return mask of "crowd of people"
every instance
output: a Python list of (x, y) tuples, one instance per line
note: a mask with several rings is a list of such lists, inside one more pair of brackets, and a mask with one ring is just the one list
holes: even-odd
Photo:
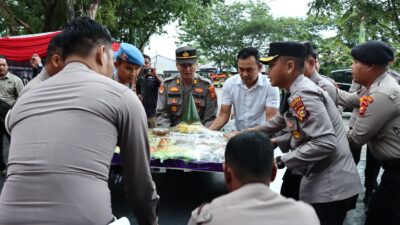
[[(225, 81), (219, 100), (212, 82), (196, 73), (198, 60), (196, 48), (186, 46), (176, 49), (176, 65), (179, 73), (163, 79), (151, 65), (151, 59), (133, 45), (122, 42), (114, 60), (110, 33), (105, 27), (88, 18), (79, 18), (70, 22), (49, 43), (44, 67), (35, 54), (30, 61), (37, 76), (24, 87), (20, 79), (8, 71), (6, 57), (0, 57), (0, 116), (5, 126), (0, 126), (0, 135), (11, 134), (11, 141), (4, 186), (0, 196), (0, 224), (110, 224), (116, 220), (112, 213), (108, 183), (110, 164), (116, 146), (120, 146), (123, 165), (124, 189), (139, 224), (158, 224), (157, 208), (159, 199), (149, 166), (150, 157), (147, 128), (177, 126), (182, 120), (185, 104), (193, 98), (201, 123), (211, 130), (221, 130), (234, 115), (236, 131), (226, 135), (229, 140), (226, 147), (223, 170), (228, 193), (194, 209), (188, 224), (269, 224), (339, 225), (343, 223), (348, 211), (356, 207), (357, 199), (362, 187), (357, 165), (362, 146), (368, 142), (368, 156), (384, 169), (380, 184), (365, 184), (368, 209), (365, 224), (400, 224), (400, 87), (389, 67), (394, 60), (394, 50), (383, 41), (369, 41), (354, 47), (351, 52), (354, 83), (350, 93), (337, 89), (333, 81), (318, 73), (319, 62), (311, 42), (271, 42), (267, 56), (263, 57), (255, 47), (243, 48), (236, 56), (238, 74)], [(277, 170), (287, 167), (280, 195), (268, 188), (275, 177)], [(354, 109), (348, 131), (341, 118), (341, 107)], [(283, 156), (274, 157), (274, 149), (278, 146), (283, 151)], [(267, 76), (261, 73), (263, 65), (268, 65)], [(6, 169), (6, 165), (0, 165), (1, 169)], [(221, 104), (218, 114), (218, 100)]]

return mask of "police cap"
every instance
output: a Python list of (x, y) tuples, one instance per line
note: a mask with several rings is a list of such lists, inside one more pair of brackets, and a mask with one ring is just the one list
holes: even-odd
[(304, 59), (306, 55), (306, 47), (302, 43), (290, 41), (286, 41), (288, 42), (274, 42), (270, 43), (268, 56), (259, 59), (263, 64), (267, 64), (271, 61), (281, 56), (288, 56), (292, 57), (303, 58)]
[(386, 65), (390, 62), (394, 60), (394, 51), (384, 42), (380, 41), (372, 40), (356, 46), (352, 48), (351, 52), (351, 56), (355, 59), (366, 64), (375, 64)]
[(144, 64), (144, 59), (143, 55), (139, 50), (139, 49), (132, 45), (127, 43), (122, 43), (120, 46), (120, 47), (117, 54), (117, 59), (119, 58), (120, 60), (125, 62), (129, 64), (131, 64), (143, 66)]
[(179, 64), (192, 64), (196, 63), (197, 59), (197, 49), (192, 47), (184, 46), (186, 47), (181, 47), (177, 49), (176, 50), (176, 62)]

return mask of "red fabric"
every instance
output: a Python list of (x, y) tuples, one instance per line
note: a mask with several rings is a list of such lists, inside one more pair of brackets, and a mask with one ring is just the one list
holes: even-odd
[[(53, 37), (61, 31), (56, 32), (48, 33), (41, 35), (25, 37), (10, 37), (0, 38), (0, 55), (4, 55), (7, 59), (17, 61), (29, 61), (34, 53), (38, 54), (41, 58), (45, 58), (48, 45), (52, 37)], [(120, 44), (118, 43), (113, 43), (112, 45), (113, 51), (118, 51)]]
[(0, 55), (4, 55), (8, 59), (16, 61), (29, 61), (34, 53), (38, 54), (42, 58), (46, 56), (46, 51), (49, 43), (52, 37), (59, 33), (59, 31), (56, 32), (48, 33), (41, 35), (25, 37), (12, 37), (0, 38)]

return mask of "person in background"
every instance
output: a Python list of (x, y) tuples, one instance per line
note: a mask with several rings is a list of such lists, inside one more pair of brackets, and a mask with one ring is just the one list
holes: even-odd
[(159, 223), (156, 212), (159, 198), (150, 172), (149, 163), (150, 158), (145, 111), (139, 99), (129, 88), (112, 80), (113, 62), (112, 38), (108, 29), (87, 17), (74, 19), (63, 28), (62, 52), (65, 68), (55, 76), (20, 97), (11, 111), (6, 122), (12, 137), (11, 142), (7, 177), (0, 195), (0, 224), (27, 224), (31, 225), (48, 224), (67, 224), (72, 225), (93, 224), (110, 224), (114, 219), (112, 212), (110, 191), (108, 184), (110, 165), (117, 144), (120, 148), (123, 165), (123, 176), (128, 198), (139, 225), (151, 225)]
[(276, 173), (276, 168), (274, 162), (274, 148), (269, 138), (261, 133), (253, 131), (248, 131), (240, 134), (230, 139), (226, 147), (225, 154), (225, 160), (223, 167), (225, 182), (228, 189), (229, 193), (214, 199), (211, 203), (203, 204), (192, 212), (188, 225), (204, 224), (211, 225), (222, 225), (224, 224), (237, 225), (249, 224), (254, 225), (275, 224), (286, 225), (320, 225), (319, 220), (313, 208), (309, 205), (305, 203), (286, 198), (272, 191), (269, 187), (270, 182), (274, 180)]
[(171, 76), (165, 79), (159, 88), (159, 92), (157, 104), (157, 125), (161, 127), (173, 127), (180, 123), (182, 119), (186, 102), (190, 95), (192, 95), (202, 124), (207, 127), (213, 122), (216, 116), (218, 108), (217, 97), (214, 87), (210, 80), (204, 78), (196, 73), (197, 65), (197, 49), (195, 48), (185, 46), (176, 49), (176, 64), (179, 74)]
[(139, 75), (141, 68), (144, 64), (144, 59), (142, 53), (134, 46), (130, 44), (126, 43), (122, 43), (117, 53), (116, 60), (114, 64), (116, 70), (113, 76), (114, 80), (134, 90), (134, 81), (135, 83), (138, 75)]
[(7, 63), (7, 59), (4, 56), (0, 55), (0, 171), (5, 171), (6, 167), (6, 161), (3, 146), (3, 137), (6, 136), (10, 141), (10, 136), (6, 131), (4, 122), (6, 115), (9, 110), (14, 104), (19, 96), (24, 86), (22, 80), (17, 76), (9, 72), (9, 68)]
[(241, 130), (258, 126), (267, 120), (271, 119), (277, 112), (279, 107), (279, 89), (276, 87), (272, 87), (268, 77), (261, 74), (262, 65), (259, 60), (260, 56), (259, 51), (255, 48), (249, 47), (241, 50), (238, 54), (236, 58), (239, 74), (229, 78), (224, 84), (222, 89), (220, 113), (212, 124), (208, 129), (215, 130), (220, 130), (229, 120), (231, 115), (232, 107), (233, 105), (236, 130), (240, 131)]
[(143, 67), (136, 84), (136, 92), (141, 100), (145, 109), (147, 117), (148, 125), (149, 128), (155, 128), (157, 124), (156, 107), (157, 107), (158, 91), (161, 84), (163, 80), (157, 73), (155, 69), (151, 67), (151, 61), (150, 56), (144, 55), (144, 67)]
[(62, 33), (58, 34), (52, 38), (48, 46), (46, 56), (46, 62), (44, 67), (38, 75), (34, 78), (25, 86), (21, 92), (21, 95), (31, 89), (42, 83), (44, 81), (56, 74), (64, 68), (64, 63), (62, 55)]
[(30, 61), (30, 62), (32, 69), (32, 78), (34, 78), (40, 73), (43, 68), (43, 66), (40, 56), (38, 54), (34, 53), (31, 58)]

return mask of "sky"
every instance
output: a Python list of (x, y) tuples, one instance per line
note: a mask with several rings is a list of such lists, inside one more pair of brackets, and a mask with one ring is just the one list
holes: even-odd
[[(178, 23), (174, 22), (167, 25), (163, 28), (167, 33), (160, 35), (153, 35), (150, 39), (149, 46), (145, 48), (144, 52), (151, 57), (157, 55), (161, 55), (168, 58), (173, 59), (175, 58), (175, 50), (178, 46), (174, 43), (178, 41), (178, 29), (177, 24)], [(268, 5), (271, 8), (271, 12), (274, 17), (306, 17), (308, 10), (308, 4), (311, 0), (264, 0)], [(234, 0), (228, 0), (227, 3), (234, 2)]]

